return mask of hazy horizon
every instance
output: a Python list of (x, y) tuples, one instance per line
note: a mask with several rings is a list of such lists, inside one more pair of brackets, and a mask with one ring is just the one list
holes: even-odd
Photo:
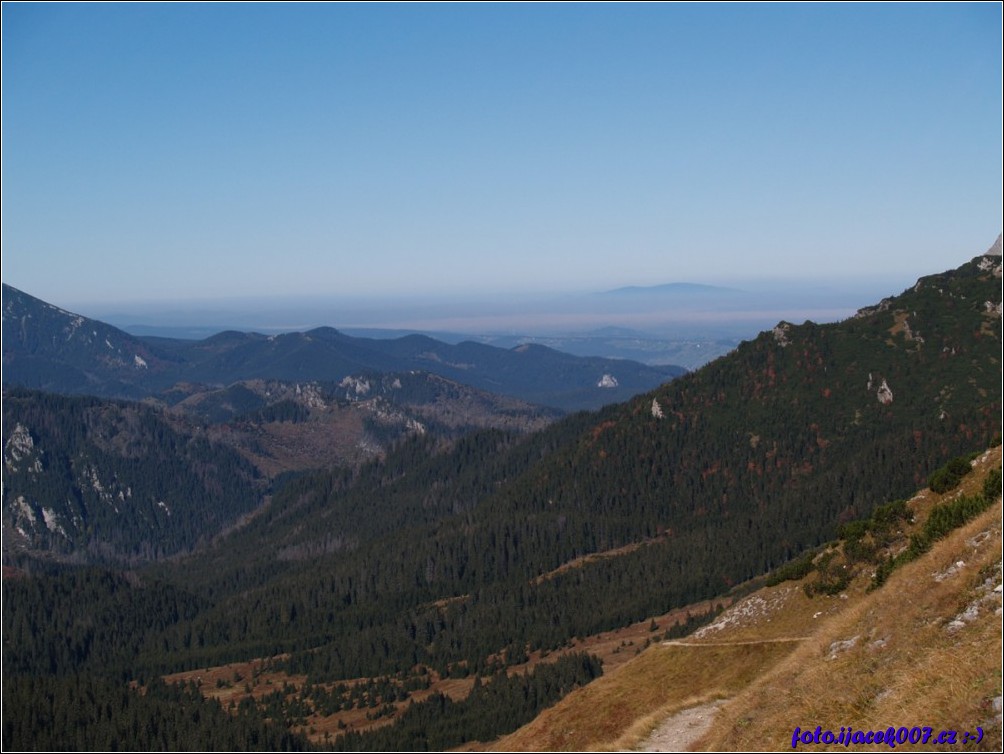
[(187, 328), (197, 331), (228, 329), (255, 330), (266, 333), (300, 331), (325, 326), (341, 329), (434, 332), (479, 335), (520, 334), (526, 335), (587, 333), (605, 328), (622, 328), (661, 337), (689, 335), (695, 333), (741, 335), (775, 325), (779, 320), (828, 322), (846, 318), (858, 309), (900, 292), (908, 285), (874, 280), (862, 281), (746, 282), (736, 287), (705, 284), (695, 291), (661, 291), (651, 286), (639, 286), (636, 291), (595, 291), (434, 296), (272, 296), (168, 301), (48, 303), (124, 328), (148, 331)]

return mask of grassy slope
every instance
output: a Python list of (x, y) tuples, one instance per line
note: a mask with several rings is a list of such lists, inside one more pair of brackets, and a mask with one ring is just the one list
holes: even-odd
[[(965, 748), (1000, 749), (1000, 718), (992, 706), (1001, 693), (1001, 640), (1000, 593), (992, 589), (1001, 583), (1001, 503), (940, 541), (926, 555), (894, 572), (882, 588), (867, 593), (870, 573), (861, 572), (842, 596), (807, 598), (798, 581), (759, 590), (725, 613), (712, 628), (703, 629), (681, 643), (660, 644), (567, 698), (522, 729), (493, 743), (493, 750), (609, 750), (635, 747), (669, 714), (714, 699), (728, 699), (708, 733), (694, 745), (698, 750), (790, 750), (794, 727), (865, 730), (915, 726), (974, 731), (978, 724), (986, 730), (983, 741)], [(925, 490), (909, 502), (919, 526), (934, 503), (961, 493), (978, 494), (985, 472), (1001, 463), (1000, 447), (982, 457), (977, 472), (966, 477), (960, 489), (941, 496)], [(953, 632), (946, 626), (972, 604), (979, 604), (979, 617)], [(838, 643), (856, 638), (854, 645), (844, 650)]]

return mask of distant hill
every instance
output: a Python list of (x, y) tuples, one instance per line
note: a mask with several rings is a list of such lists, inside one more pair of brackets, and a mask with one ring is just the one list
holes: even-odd
[(592, 409), (628, 398), (687, 372), (680, 366), (650, 366), (627, 360), (572, 356), (540, 345), (503, 349), (472, 342), (449, 344), (424, 336), (412, 335), (394, 339), (354, 338), (327, 326), (305, 332), (274, 335), (226, 331), (198, 341), (156, 337), (136, 337), (103, 323), (70, 313), (3, 285), (3, 370), (5, 383), (57, 392), (133, 398), (146, 397), (181, 382), (220, 385), (251, 379), (337, 381), (358, 373), (426, 371), (484, 390), (567, 411)]
[(582, 356), (601, 354), (611, 357), (635, 360), (648, 364), (675, 364), (694, 370), (734, 349), (742, 339), (735, 337), (702, 335), (666, 337), (622, 327), (607, 327), (591, 331), (553, 335), (496, 335), (484, 337), (486, 342), (497, 347), (514, 347), (528, 343), (544, 345), (562, 352)]
[(425, 371), (401, 373), (369, 373), (346, 376), (338, 383), (244, 380), (219, 388), (184, 383), (156, 396), (170, 407), (170, 412), (207, 425), (206, 432), (211, 438), (237, 449), (266, 476), (338, 466), (352, 467), (382, 455), (390, 446), (408, 436), (428, 434), (445, 441), (475, 430), (491, 428), (523, 433), (542, 429), (561, 416), (561, 412), (467, 386)]

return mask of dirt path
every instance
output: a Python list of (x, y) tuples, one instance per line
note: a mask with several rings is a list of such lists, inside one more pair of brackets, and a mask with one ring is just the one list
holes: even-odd
[[(636, 750), (646, 752), (677, 751), (685, 751), (709, 729), (719, 708), (725, 703), (724, 699), (686, 709), (667, 717)], [(801, 642), (809, 637), (784, 637), (767, 639), (742, 641), (699, 641), (695, 642), (674, 640), (661, 642), (665, 646), (703, 647), (749, 645), (772, 643)]]
[(650, 752), (673, 751), (684, 751), (709, 729), (718, 710), (725, 703), (724, 699), (683, 710), (669, 717), (653, 731), (649, 738), (638, 747), (637, 751)]
[(784, 638), (775, 638), (755, 640), (733, 641), (700, 641), (690, 642), (686, 641), (670, 640), (662, 642), (662, 646), (708, 647), (715, 646), (727, 646), (754, 645), (768, 643), (775, 643), (798, 642), (803, 641), (811, 637), (786, 637)]

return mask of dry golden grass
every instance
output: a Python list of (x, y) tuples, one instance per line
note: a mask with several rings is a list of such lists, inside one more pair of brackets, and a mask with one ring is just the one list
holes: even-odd
[(689, 646), (655, 644), (634, 659), (567, 697), (523, 728), (494, 742), (489, 749), (501, 751), (621, 749), (641, 740), (662, 717), (685, 707), (732, 695), (790, 652), (796, 644), (791, 642), (767, 642), (762, 644)]
[(642, 541), (604, 551), (585, 555), (563, 564), (557, 568), (532, 579), (529, 583), (534, 586), (552, 579), (573, 569), (602, 560), (621, 556), (632, 553), (640, 548), (657, 540)]
[[(522, 672), (540, 661), (547, 661), (563, 654), (574, 652), (585, 652), (602, 659), (605, 674), (632, 660), (652, 643), (659, 643), (664, 631), (680, 623), (685, 623), (689, 615), (700, 615), (714, 610), (716, 606), (727, 607), (731, 604), (730, 597), (696, 603), (616, 629), (586, 637), (573, 639), (566, 648), (545, 656), (538, 652), (531, 653), (531, 663), (514, 667), (512, 672)], [(656, 622), (657, 628), (654, 632), (651, 627), (652, 621)]]
[[(1001, 724), (993, 709), (993, 700), (1001, 696), (1001, 624), (999, 591), (995, 597), (991, 587), (1001, 583), (1001, 502), (993, 508), (936, 544), (928, 554), (894, 572), (882, 588), (859, 598), (845, 612), (828, 620), (812, 638), (723, 707), (710, 731), (695, 745), (699, 750), (791, 749), (794, 727), (813, 730), (818, 725), (838, 733), (843, 725), (862, 731), (915, 726), (959, 731), (959, 743), (942, 748), (958, 749), (963, 732), (984, 728), (984, 739), (979, 745), (968, 743), (966, 749), (1000, 750)], [(954, 630), (948, 625), (968, 608), (977, 605), (979, 616)], [(972, 493), (983, 477), (974, 475), (961, 491)], [(941, 497), (927, 492), (922, 501), (927, 510)], [(999, 448), (990, 461), (999, 464)], [(812, 749), (840, 748), (813, 744)], [(853, 641), (853, 646), (837, 644)]]
[[(794, 727), (839, 731), (845, 725), (860, 731), (904, 726), (975, 731), (977, 724), (987, 731), (981, 748), (1000, 748), (1000, 727), (992, 711), (992, 700), (1001, 695), (1001, 618), (994, 613), (1000, 603), (992, 598), (983, 605), (978, 619), (952, 633), (947, 624), (984, 594), (976, 586), (995, 574), (999, 583), (1001, 553), (1000, 504), (938, 544), (929, 554), (894, 573), (886, 585), (826, 624), (817, 635), (723, 708), (710, 732), (697, 744), (700, 749), (725, 750), (790, 748)], [(967, 565), (938, 583), (934, 577), (961, 560)], [(977, 548), (966, 544), (985, 531), (992, 533)], [(854, 642), (853, 646), (841, 651), (838, 642)]]
[(268, 671), (265, 660), (257, 659), (252, 661), (232, 663), (225, 665), (190, 671), (186, 671), (164, 676), (163, 680), (168, 683), (196, 683), (204, 697), (218, 700), (226, 708), (231, 702), (238, 703), (246, 697), (259, 699), (288, 683), (298, 688), (305, 682), (306, 677), (302, 675), (292, 675)]
[[(269, 669), (270, 661), (258, 659), (250, 661), (235, 663), (192, 671), (186, 671), (164, 676), (165, 683), (195, 682), (205, 698), (216, 699), (226, 708), (247, 698), (258, 700), (278, 690), (289, 689), (289, 695), (296, 695), (306, 682), (306, 675), (293, 675)], [(366, 716), (373, 711), (365, 706), (347, 710), (340, 710), (332, 715), (311, 714), (306, 717), (306, 726), (295, 729), (316, 743), (325, 741), (325, 734), (335, 737), (345, 729), (359, 732), (371, 730), (391, 724), (410, 703), (423, 701), (435, 693), (442, 693), (457, 701), (468, 697), (473, 685), (474, 678), (440, 678), (432, 671), (430, 678), (432, 682), (429, 688), (411, 692), (408, 702), (391, 703), (396, 709), (396, 714), (373, 719)], [(360, 678), (343, 681), (346, 685), (365, 685), (374, 679)], [(329, 683), (326, 687), (330, 689), (337, 684)]]

